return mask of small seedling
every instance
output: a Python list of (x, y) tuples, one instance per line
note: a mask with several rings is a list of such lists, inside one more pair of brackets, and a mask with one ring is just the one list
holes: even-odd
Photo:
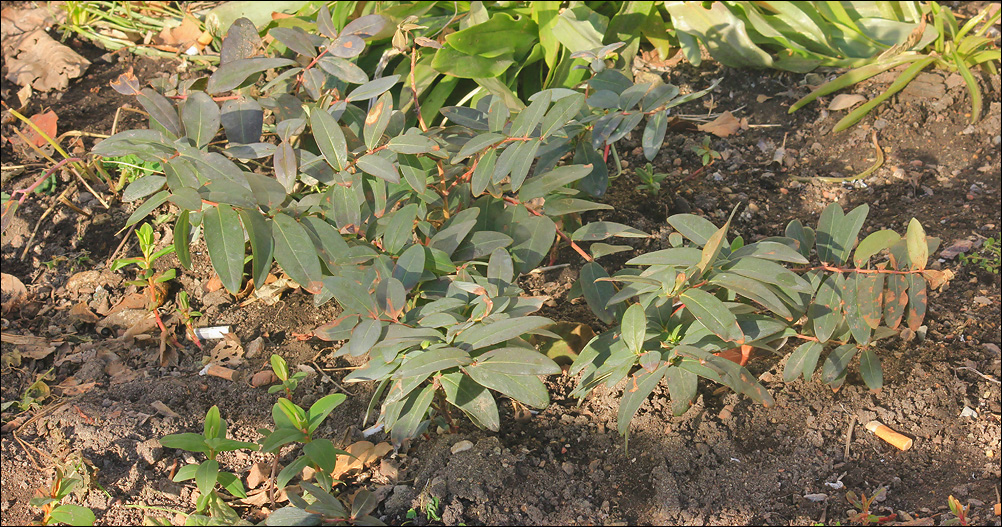
[(104, 169), (109, 170), (114, 170), (116, 166), (119, 171), (119, 179), (115, 187), (115, 191), (120, 191), (128, 184), (133, 182), (138, 179), (155, 173), (162, 174), (163, 170), (161, 164), (158, 162), (144, 160), (133, 154), (129, 154), (124, 156), (111, 157), (102, 159), (101, 163)]
[(61, 468), (57, 466), (55, 476), (49, 488), (40, 488), (37, 492), (39, 496), (31, 499), (29, 503), (33, 506), (41, 509), (43, 514), (40, 525), (53, 525), (59, 523), (63, 523), (71, 525), (93, 525), (95, 518), (94, 513), (88, 508), (76, 504), (61, 503), (76, 487), (82, 483), (82, 479), (76, 476), (76, 472), (64, 473)]
[(710, 165), (716, 160), (721, 158), (721, 154), (715, 150), (710, 145), (710, 136), (704, 136), (702, 143), (700, 145), (692, 147), (693, 152), (700, 156), (703, 167)]
[(257, 430), (264, 436), (259, 441), (262, 451), (277, 454), (282, 447), (290, 443), (299, 442), (303, 443), (303, 454), (284, 468), (277, 476), (277, 487), (282, 488), (306, 467), (312, 467), (316, 472), (314, 478), (324, 491), (328, 492), (339, 482), (332, 477), (338, 455), (352, 455), (335, 447), (330, 439), (314, 439), (313, 434), (333, 410), (345, 400), (346, 396), (342, 394), (330, 394), (319, 399), (306, 410), (282, 396), (273, 407), (272, 414), (275, 425), (274, 430), (264, 429)]
[(858, 497), (854, 491), (846, 492), (846, 499), (858, 512), (850, 515), (849, 522), (858, 523), (864, 525), (884, 523), (896, 519), (896, 514), (892, 514), (887, 516), (878, 516), (870, 512), (870, 508), (874, 502), (878, 500), (886, 494), (886, 487), (878, 487), (868, 499), (862, 492)]
[(282, 385), (277, 385), (270, 387), (268, 393), (271, 394), (276, 393), (284, 389), (288, 399), (292, 399), (292, 394), (297, 388), (300, 381), (307, 377), (307, 373), (301, 371), (294, 374), (290, 377), (287, 362), (279, 355), (273, 354), (270, 360), (273, 371), (278, 378), (282, 381)]
[(425, 517), (430, 521), (441, 521), (440, 500), (438, 497), (431, 497), (423, 507), (421, 507), (421, 511), (415, 508), (409, 509), (406, 514), (406, 520), (403, 525), (413, 524), (411, 523), (418, 518), (420, 513), (424, 513)]
[(645, 168), (636, 168), (636, 174), (641, 183), (635, 187), (639, 191), (646, 191), (652, 196), (656, 196), (660, 191), (662, 181), (667, 178), (668, 174), (664, 173), (655, 173), (651, 163), (647, 163)]
[(195, 333), (194, 326), (194, 320), (202, 315), (201, 311), (191, 310), (189, 296), (185, 290), (178, 293), (177, 300), (179, 307), (175, 310), (186, 330), (186, 335), (188, 339), (194, 342), (201, 348), (201, 341)]
[(213, 406), (206, 414), (203, 434), (189, 433), (173, 434), (160, 438), (161, 445), (168, 448), (175, 448), (193, 452), (204, 453), (208, 459), (200, 464), (189, 464), (179, 469), (173, 478), (173, 482), (181, 482), (194, 479), (200, 494), (196, 502), (196, 511), (186, 523), (197, 520), (204, 524), (209, 520), (226, 522), (232, 524), (240, 520), (239, 516), (224, 500), (216, 489), (217, 483), (230, 494), (238, 498), (246, 498), (246, 493), (240, 479), (234, 474), (227, 472), (220, 472), (216, 456), (221, 452), (245, 449), (258, 450), (258, 445), (254, 443), (238, 441), (226, 438), (227, 422), (220, 417), (218, 406)]
[(951, 495), (948, 498), (948, 504), (951, 511), (955, 517), (950, 519), (943, 523), (943, 525), (955, 525), (966, 526), (970, 524), (969, 514), (970, 512), (970, 503), (966, 507), (958, 500)]
[(1002, 233), (994, 237), (986, 238), (980, 252), (969, 255), (963, 254), (959, 256), (961, 262), (965, 265), (973, 265), (993, 274), (999, 274), (1002, 261)]
[(166, 271), (159, 272), (154, 269), (154, 263), (161, 257), (174, 252), (176, 246), (170, 245), (159, 250), (155, 250), (152, 225), (145, 223), (135, 231), (136, 233), (143, 256), (115, 260), (110, 270), (114, 271), (130, 265), (137, 265), (139, 269), (139, 278), (125, 283), (128, 285), (134, 285), (146, 288), (149, 296), (148, 307), (151, 311), (163, 304), (168, 289), (164, 284), (176, 277), (176, 269), (172, 268)]

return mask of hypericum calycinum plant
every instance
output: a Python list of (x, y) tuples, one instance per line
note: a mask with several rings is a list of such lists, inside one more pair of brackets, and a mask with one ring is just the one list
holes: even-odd
[[(313, 332), (321, 339), (346, 341), (337, 352), (369, 360), (345, 380), (379, 382), (369, 409), (396, 445), (428, 428), (430, 412), (448, 415), (449, 407), (457, 407), (479, 426), (498, 431), (500, 423), (494, 391), (538, 409), (548, 405), (548, 394), (539, 376), (560, 372), (558, 365), (527, 343), (526, 334), (548, 335), (549, 319), (535, 315), (543, 301), (526, 295), (517, 284), (518, 277), (538, 266), (560, 238), (588, 262), (581, 276), (587, 298), (607, 324), (615, 324), (617, 308), (606, 306), (615, 286), (593, 281), (606, 274), (581, 244), (614, 238), (649, 236), (623, 224), (602, 221), (580, 224), (582, 212), (611, 207), (591, 201), (605, 192), (609, 178), (602, 151), (646, 121), (640, 141), (646, 158), (653, 159), (664, 142), (668, 108), (704, 95), (708, 90), (682, 96), (674, 85), (634, 84), (627, 75), (600, 61), (619, 44), (574, 54), (590, 60), (587, 80), (577, 89), (549, 89), (528, 96), (528, 107), (513, 98), (484, 94), (469, 101), (470, 106), (448, 106), (430, 123), (393, 109), (413, 99), (413, 77), (400, 86), (398, 75), (372, 78), (354, 62), (368, 39), (382, 30), (385, 20), (377, 15), (362, 16), (338, 31), (325, 7), (317, 17), (319, 36), (297, 27), (277, 27), (269, 33), (288, 50), (283, 57), (243, 57), (229, 53), (209, 79), (179, 86), (175, 101), (124, 76), (116, 88), (136, 95), (151, 117), (151, 129), (122, 132), (100, 143), (94, 152), (104, 156), (133, 155), (162, 162), (164, 176), (151, 175), (133, 182), (126, 192), (148, 198), (128, 221), (133, 224), (167, 201), (181, 209), (175, 228), (175, 250), (183, 266), (190, 267), (189, 245), (194, 226), (200, 226), (213, 267), (230, 293), (242, 290), (248, 240), (250, 248), (249, 280), (260, 287), (275, 262), (321, 304), (335, 298), (342, 310), (338, 318)], [(732, 283), (708, 284), (687, 272), (664, 297), (725, 295)], [(698, 271), (714, 270), (718, 257), (732, 257), (718, 242)], [(284, 429), (310, 435), (292, 418), (303, 413), (287, 405)], [(223, 49), (254, 49), (236, 36), (227, 36)], [(723, 340), (745, 343), (745, 336), (728, 327)], [(621, 341), (619, 327), (592, 344)], [(695, 303), (674, 316), (702, 315)], [(265, 70), (275, 70), (268, 84), (255, 86)], [(738, 316), (762, 308), (733, 304)], [(636, 308), (627, 326), (636, 336)], [(691, 328), (673, 333), (681, 339), (697, 329)], [(221, 124), (228, 141), (215, 141)], [(711, 343), (700, 349), (707, 355), (716, 350)], [(699, 234), (708, 222), (696, 219)], [(593, 289), (612, 292), (596, 298)]]
[[(444, 107), (445, 125), (405, 128), (408, 116), (393, 109), (413, 97), (411, 87), (398, 85), (399, 75), (371, 79), (353, 60), (386, 22), (380, 15), (362, 16), (337, 32), (325, 7), (318, 14), (319, 35), (296, 28), (275, 28), (270, 34), (288, 49), (285, 57), (228, 57), (204, 83), (196, 82), (173, 100), (124, 76), (115, 88), (135, 95), (150, 114), (151, 129), (122, 132), (100, 143), (93, 151), (102, 156), (133, 155), (163, 164), (164, 176), (150, 175), (132, 182), (126, 193), (148, 198), (128, 221), (133, 224), (167, 201), (181, 209), (175, 227), (175, 249), (181, 264), (190, 268), (189, 244), (194, 226), (200, 225), (212, 264), (229, 292), (242, 289), (247, 239), (251, 249), (250, 279), (260, 287), (274, 262), (322, 303), (335, 298), (344, 310), (338, 320), (315, 331), (319, 338), (348, 341), (339, 353), (370, 357), (369, 363), (347, 379), (380, 381), (373, 408), (380, 407), (378, 419), (397, 443), (423, 430), (429, 410), (457, 406), (479, 425), (497, 431), (500, 421), (492, 389), (538, 409), (548, 404), (548, 395), (538, 375), (557, 373), (560, 368), (521, 339), (524, 334), (544, 333), (550, 319), (531, 315), (543, 305), (516, 286), (516, 277), (538, 266), (559, 235), (584, 257), (592, 259), (578, 243), (647, 235), (621, 224), (597, 221), (565, 234), (557, 224), (584, 211), (610, 207), (587, 199), (606, 191), (608, 171), (598, 150), (626, 135), (650, 115), (643, 137), (644, 152), (652, 158), (665, 139), (667, 109), (707, 92), (681, 96), (675, 85), (634, 85), (625, 74), (596, 63), (582, 92), (559, 88), (532, 95), (528, 106), (512, 115), (522, 103), (485, 95), (467, 107)], [(263, 88), (252, 87), (266, 69), (276, 74)], [(228, 142), (212, 143), (222, 125)], [(565, 154), (573, 154), (572, 163), (556, 167)], [(275, 143), (261, 142), (264, 130)]]

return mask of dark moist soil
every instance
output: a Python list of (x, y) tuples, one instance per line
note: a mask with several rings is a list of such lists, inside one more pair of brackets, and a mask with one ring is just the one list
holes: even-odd
[[(940, 524), (948, 519), (947, 496), (970, 503), (974, 523), (999, 525), (990, 508), (997, 502), (1000, 473), (1000, 277), (950, 258), (932, 263), (957, 274), (945, 289), (930, 293), (926, 339), (885, 341), (877, 350), (884, 364), (884, 389), (869, 392), (855, 370), (838, 393), (817, 382), (782, 383), (782, 361), (754, 360), (749, 367), (775, 396), (777, 406), (765, 409), (726, 389), (704, 383), (693, 410), (672, 418), (666, 389), (659, 386), (633, 419), (628, 447), (615, 428), (621, 386), (599, 389), (580, 404), (567, 396), (576, 380), (562, 375), (547, 380), (553, 404), (527, 419), (502, 403), (502, 431), (484, 432), (463, 421), (454, 433), (432, 433), (348, 479), (348, 492), (368, 487), (381, 501), (373, 515), (389, 523), (402, 524), (409, 509), (425, 510), (435, 498), (443, 524), (794, 524), (847, 522), (846, 490), (868, 494), (885, 485), (888, 494), (871, 512)], [(294, 289), (273, 306), (258, 301), (245, 306), (224, 293), (203, 291), (212, 274), (203, 247), (195, 247), (195, 269), (178, 280), (204, 314), (199, 324), (231, 326), (244, 345), (261, 336), (265, 347), (239, 366), (236, 382), (200, 374), (202, 353), (191, 346), (180, 354), (178, 366), (160, 367), (155, 344), (126, 347), (85, 323), (73, 324), (69, 309), (78, 302), (113, 305), (131, 290), (121, 285), (124, 274), (106, 272), (109, 258), (138, 254), (131, 239), (118, 251), (121, 229), (135, 204), (103, 206), (88, 193), (75, 189), (65, 196), (91, 215), (83, 218), (48, 196), (32, 196), (2, 240), (2, 268), (28, 286), (31, 299), (3, 318), (3, 354), (14, 350), (6, 335), (22, 334), (65, 339), (52, 356), (3, 369), (2, 401), (16, 400), (37, 377), (52, 368), (51, 386), (70, 378), (97, 384), (80, 396), (53, 396), (2, 433), (2, 524), (25, 524), (41, 517), (28, 503), (36, 488), (50, 483), (54, 461), (83, 457), (91, 482), (73, 501), (93, 508), (99, 524), (139, 524), (144, 512), (138, 505), (193, 511), (193, 487), (169, 481), (177, 466), (202, 459), (158, 445), (165, 434), (200, 430), (206, 410), (218, 404), (234, 439), (255, 441), (258, 428), (268, 426), (274, 397), (246, 382), (276, 352), (295, 366), (324, 370), (306, 380), (299, 391), (305, 404), (341, 388), (349, 361), (333, 358), (331, 343), (296, 338), (336, 316), (334, 307), (315, 308), (309, 295)], [(999, 77), (982, 78), (986, 115), (974, 127), (969, 125), (970, 102), (962, 81), (933, 72), (846, 132), (830, 132), (844, 111), (825, 111), (830, 98), (788, 116), (787, 109), (818, 78), (764, 71), (736, 71), (709, 64), (699, 70), (683, 64), (663, 76), (689, 92), (724, 78), (714, 95), (680, 108), (680, 114), (702, 115), (730, 110), (750, 127), (710, 145), (724, 157), (704, 170), (691, 148), (702, 141), (703, 133), (670, 133), (653, 166), (669, 175), (657, 196), (636, 190), (635, 168), (645, 165), (637, 134), (617, 146), (622, 170), (602, 200), (617, 207), (585, 219), (623, 222), (653, 235), (633, 243), (635, 250), (600, 259), (611, 274), (636, 253), (667, 247), (667, 215), (693, 211), (721, 225), (735, 205), (740, 205), (730, 232), (749, 240), (780, 234), (792, 218), (814, 226), (821, 209), (835, 200), (847, 209), (866, 203), (871, 207), (864, 233), (888, 227), (902, 233), (913, 216), (947, 246), (957, 239), (984, 240), (1000, 231)], [(113, 91), (107, 83), (132, 66), (143, 83), (177, 69), (179, 63), (122, 57), (110, 63), (91, 50), (92, 67), (64, 93), (35, 96), (26, 114), (53, 108), (61, 129), (108, 134), (118, 107), (136, 102)], [(602, 328), (582, 300), (565, 298), (583, 262), (565, 246), (556, 259), (570, 266), (523, 278), (530, 293), (551, 296), (543, 315)], [(373, 386), (349, 384), (350, 396), (317, 433), (343, 446), (362, 439), (362, 420)], [(797, 182), (790, 177), (851, 176), (874, 164), (873, 128), (887, 157), (883, 166), (859, 184)], [(874, 418), (916, 440), (904, 453), (866, 432), (861, 425)], [(219, 456), (224, 468), (244, 475), (253, 462), (270, 461), (263, 454), (238, 452)], [(4, 191), (29, 185), (46, 167), (37, 164), (22, 173), (4, 171)], [(39, 162), (32, 156), (3, 142), (4, 166)], [(872, 98), (892, 80), (878, 78), (852, 89)], [(42, 214), (52, 206), (56, 210), (42, 222), (23, 262), (20, 256)], [(119, 129), (145, 126), (135, 114), (122, 112)], [(258, 520), (267, 510), (237, 504), (247, 519)], [(453, 454), (452, 447), (465, 439), (473, 448)], [(171, 238), (167, 226), (158, 227), (162, 244)], [(775, 148), (785, 146), (785, 156), (774, 162)], [(126, 375), (102, 365), (125, 365)], [(4, 84), (5, 102), (17, 91)], [(422, 512), (412, 524), (430, 522)], [(95, 190), (110, 199), (106, 186)]]

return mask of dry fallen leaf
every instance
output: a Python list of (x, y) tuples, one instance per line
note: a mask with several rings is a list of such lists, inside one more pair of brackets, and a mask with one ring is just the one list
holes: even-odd
[(259, 462), (251, 466), (246, 477), (247, 488), (253, 490), (269, 479), (271, 468), (270, 464)]
[(69, 314), (70, 319), (74, 322), (87, 323), (97, 323), (100, 319), (96, 314), (91, 311), (87, 304), (81, 302), (76, 304), (70, 309)]
[(80, 383), (72, 376), (67, 378), (53, 388), (59, 390), (60, 395), (69, 397), (83, 394), (92, 389), (98, 384), (95, 382)]
[(51, 110), (46, 112), (36, 114), (30, 117), (30, 121), (35, 124), (42, 133), (41, 135), (33, 128), (25, 124), (22, 130), (25, 134), (30, 144), (36, 147), (42, 147), (48, 144), (47, 138), (55, 138), (57, 135), (57, 126), (58, 116)]
[(217, 365), (229, 367), (236, 367), (244, 362), (244, 349), (238, 337), (233, 333), (228, 333), (223, 336), (223, 340), (218, 343), (209, 353), (209, 358), (206, 363), (210, 362)]
[(164, 27), (158, 35), (154, 38), (154, 42), (159, 45), (168, 48), (172, 48), (168, 51), (182, 51), (186, 50), (193, 45), (202, 33), (198, 21), (190, 16), (186, 16), (180, 25), (170, 28)]
[(757, 103), (762, 103), (772, 98), (772, 97), (764, 95), (765, 94), (759, 94), (756, 98)]
[(209, 280), (203, 283), (203, 291), (210, 293), (219, 290), (222, 286), (221, 280), (218, 275), (214, 274)]
[(118, 92), (124, 95), (138, 95), (141, 93), (140, 84), (137, 77), (133, 73), (134, 69), (131, 66), (127, 72), (123, 73), (115, 80), (110, 82), (111, 87)]
[(341, 479), (342, 476), (353, 470), (361, 470), (366, 466), (386, 455), (393, 450), (389, 443), (383, 442), (375, 445), (368, 441), (359, 441), (348, 446), (344, 450), (355, 457), (343, 456), (338, 456), (335, 468), (331, 475), (336, 479)]
[(840, 94), (835, 96), (827, 108), (833, 111), (847, 109), (852, 107), (867, 100), (865, 96), (858, 94)]
[(63, 90), (68, 87), (70, 79), (81, 76), (89, 66), (90, 62), (66, 46), (53, 39), (42, 30), (36, 30), (22, 36), (15, 48), (7, 58), (7, 79), (21, 86), (29, 84), (37, 91)]
[(15, 307), (27, 296), (27, 290), (23, 283), (15, 276), (5, 273), (0, 273), (0, 298), (3, 298), (0, 302), (0, 309), (5, 314)]
[(966, 239), (957, 239), (948, 247), (939, 253), (940, 258), (947, 259), (947, 260), (952, 259), (963, 253), (970, 251), (976, 245), (973, 241)]
[(16, 350), (25, 358), (29, 358), (37, 360), (42, 359), (52, 354), (57, 348), (56, 344), (61, 344), (62, 340), (56, 341), (50, 341), (42, 337), (38, 337), (31, 335), (22, 335), (2, 333), (2, 338), (3, 342), (14, 345)]
[(171, 417), (178, 418), (181, 416), (175, 412), (160, 400), (156, 400), (149, 405), (157, 411), (157, 412), (166, 417)]
[(736, 118), (729, 111), (725, 111), (714, 120), (706, 124), (702, 124), (697, 127), (699, 131), (711, 133), (719, 137), (727, 137), (737, 132), (741, 127), (741, 122)]

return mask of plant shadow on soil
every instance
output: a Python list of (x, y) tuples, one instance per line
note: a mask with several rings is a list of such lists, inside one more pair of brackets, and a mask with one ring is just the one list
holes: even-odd
[[(368, 487), (381, 499), (375, 515), (390, 523), (403, 523), (407, 510), (438, 497), (444, 524), (793, 524), (846, 521), (846, 489), (868, 494), (881, 484), (888, 487), (887, 498), (874, 510), (945, 520), (948, 494), (972, 502), (976, 522), (1000, 524), (990, 511), (1000, 476), (1000, 388), (972, 371), (1000, 378), (1000, 278), (949, 259), (939, 264), (958, 274), (946, 290), (930, 294), (927, 337), (923, 342), (892, 340), (878, 347), (885, 371), (884, 390), (869, 393), (855, 371), (837, 394), (817, 382), (782, 383), (782, 360), (754, 360), (749, 367), (775, 396), (777, 406), (765, 409), (719, 386), (702, 384), (693, 410), (672, 418), (666, 389), (658, 388), (632, 422), (628, 450), (616, 430), (617, 400), (624, 387), (601, 388), (580, 404), (567, 396), (576, 381), (561, 375), (547, 380), (553, 403), (528, 419), (501, 399), (502, 431), (480, 431), (461, 419), (458, 431), (418, 438), (395, 455), (348, 479), (349, 489)], [(967, 93), (944, 75), (932, 74), (950, 87), (940, 100), (905, 91), (848, 132), (829, 133), (842, 112), (826, 112), (819, 103), (787, 116), (786, 109), (804, 90), (797, 75), (681, 66), (664, 76), (684, 89), (701, 89), (717, 76), (725, 79), (713, 96), (714, 112), (740, 109), (754, 127), (710, 144), (725, 157), (687, 182), (700, 163), (690, 148), (702, 134), (670, 135), (653, 165), (670, 176), (656, 197), (637, 191), (633, 169), (645, 164), (634, 137), (617, 146), (624, 168), (603, 200), (617, 207), (585, 219), (619, 221), (653, 234), (632, 244), (635, 250), (600, 259), (610, 274), (636, 253), (667, 247), (668, 214), (693, 211), (721, 225), (735, 205), (741, 205), (731, 232), (748, 240), (780, 234), (793, 217), (813, 226), (823, 206), (836, 200), (846, 209), (868, 202), (871, 209), (864, 233), (887, 227), (902, 232), (913, 215), (946, 244), (961, 238), (997, 235), (1000, 223), (999, 76), (986, 80), (986, 114), (979, 125), (967, 127)], [(198, 429), (208, 407), (218, 404), (235, 440), (255, 441), (257, 428), (268, 426), (274, 397), (247, 384), (198, 375), (201, 354), (193, 347), (180, 354), (179, 366), (159, 369), (146, 349), (123, 350), (122, 357), (136, 378), (116, 385), (98, 368), (67, 362), (55, 369), (55, 383), (88, 370), (97, 387), (81, 395), (52, 399), (33, 421), (1, 435), (3, 524), (25, 524), (39, 517), (27, 504), (34, 490), (50, 481), (52, 460), (78, 451), (105, 492), (92, 485), (73, 501), (93, 508), (100, 524), (139, 524), (143, 511), (126, 506), (140, 504), (192, 511), (192, 488), (168, 480), (174, 466), (201, 459), (159, 446), (158, 437)], [(66, 280), (77, 270), (104, 271), (130, 211), (124, 205), (105, 209), (78, 191), (68, 196), (94, 215), (86, 220), (61, 207), (42, 226), (25, 263), (19, 258), (33, 227), (54, 197), (31, 197), (2, 241), (3, 270), (28, 284), (34, 299), (6, 317), (3, 331), (57, 337), (74, 330), (67, 313), (74, 303), (95, 301), (96, 289), (70, 291)], [(201, 288), (212, 274), (203, 246), (195, 246), (195, 267), (178, 281), (205, 313), (204, 324), (232, 326), (244, 343), (263, 336), (265, 349), (240, 368), (245, 377), (266, 367), (270, 353), (325, 371), (304, 381), (298, 393), (305, 404), (340, 388), (349, 360), (331, 358), (331, 344), (296, 339), (337, 315), (333, 305), (316, 309), (308, 295), (294, 290), (272, 307), (259, 302), (247, 306)], [(116, 107), (132, 101), (115, 93), (107, 83), (132, 65), (144, 83), (178, 63), (125, 57), (113, 64), (99, 61), (65, 93), (36, 96), (27, 114), (51, 107), (60, 115), (60, 128), (108, 134)], [(571, 266), (525, 277), (523, 286), (532, 293), (552, 297), (543, 315), (602, 328), (583, 302), (565, 298), (583, 262), (565, 246), (555, 260)], [(347, 385), (351, 394), (317, 433), (342, 446), (361, 439), (362, 420), (373, 386)], [(876, 127), (888, 161), (862, 186), (792, 182), (788, 176), (851, 176), (874, 163), (869, 133)], [(51, 357), (3, 372), (2, 400), (18, 399), (35, 377), (54, 366)], [(916, 439), (914, 448), (902, 453), (866, 432), (860, 424), (875, 418)], [(267, 456), (237, 452), (220, 455), (221, 465), (240, 474)], [(114, 304), (127, 290), (107, 272), (100, 282)], [(37, 162), (5, 142), (4, 164)], [(36, 171), (4, 182), (5, 190), (28, 185)], [(75, 331), (100, 345), (105, 338), (86, 325)], [(707, 98), (681, 108), (681, 113), (704, 114)], [(855, 89), (869, 95), (886, 86), (870, 81)], [(118, 129), (145, 126), (129, 113)], [(785, 143), (786, 161), (772, 163), (774, 150)], [(472, 449), (452, 454), (452, 445), (470, 439)], [(246, 518), (259, 519), (260, 509), (243, 507)], [(66, 343), (53, 357), (68, 356), (73, 346)], [(977, 417), (960, 417), (965, 406), (977, 411)], [(157, 401), (180, 417), (153, 407)], [(130, 241), (117, 256), (136, 249)], [(826, 493), (820, 502), (803, 497)]]

